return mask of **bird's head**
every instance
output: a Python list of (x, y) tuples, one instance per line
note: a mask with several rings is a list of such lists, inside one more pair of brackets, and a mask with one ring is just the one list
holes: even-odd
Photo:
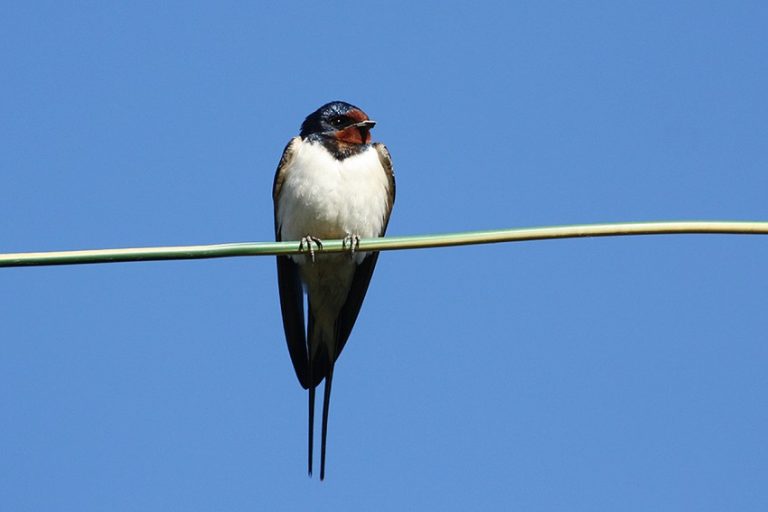
[(376, 123), (370, 119), (362, 110), (348, 103), (340, 101), (333, 101), (322, 106), (308, 116), (302, 124), (300, 135), (303, 139), (313, 135), (335, 139), (340, 142), (352, 145), (368, 144), (371, 140), (370, 130)]

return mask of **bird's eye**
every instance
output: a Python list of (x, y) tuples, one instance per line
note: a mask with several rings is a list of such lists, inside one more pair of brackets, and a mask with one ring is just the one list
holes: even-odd
[(332, 126), (338, 127), (342, 126), (344, 122), (344, 118), (342, 117), (336, 117), (332, 119), (331, 122), (334, 125)]

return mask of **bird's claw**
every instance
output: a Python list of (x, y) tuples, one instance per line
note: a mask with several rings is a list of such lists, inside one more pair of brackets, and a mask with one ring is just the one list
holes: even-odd
[(302, 237), (300, 241), (299, 249), (300, 253), (305, 251), (305, 246), (306, 244), (306, 249), (309, 253), (312, 264), (315, 262), (315, 248), (313, 247), (313, 243), (317, 246), (317, 250), (322, 250), (323, 247), (322, 242), (320, 239), (311, 235), (307, 235)]
[(351, 234), (347, 234), (342, 240), (342, 248), (349, 250), (351, 256), (354, 256), (355, 251), (359, 249), (360, 237), (357, 235)]

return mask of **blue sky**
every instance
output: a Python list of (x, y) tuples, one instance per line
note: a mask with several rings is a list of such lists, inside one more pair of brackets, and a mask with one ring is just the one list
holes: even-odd
[[(325, 483), (306, 477), (306, 397), (295, 378), (283, 338), (272, 257), (0, 270), (0, 504), (4, 510), (389, 510), (396, 509), (641, 510), (765, 510), (768, 505), (768, 316), (766, 310), (768, 239), (742, 236), (670, 236), (571, 240), (383, 253), (359, 321), (337, 366), (330, 422), (328, 473)], [(0, 22), (0, 252), (145, 246), (268, 240), (272, 238), (271, 182), (282, 149), (307, 114), (330, 99), (353, 102), (378, 121), (373, 138), (389, 145), (399, 188), (389, 233), (400, 235), (600, 222), (668, 220), (767, 220), (768, 148), (768, 8), (764, 2), (528, 2), (418, 4), (388, 1), (336, 3), (105, 3), (18, 2), (4, 6)]]

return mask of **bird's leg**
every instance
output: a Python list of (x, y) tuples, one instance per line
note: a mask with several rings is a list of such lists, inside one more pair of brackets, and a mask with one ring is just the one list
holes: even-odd
[(317, 245), (317, 249), (320, 250), (323, 248), (322, 241), (318, 238), (308, 234), (301, 238), (299, 248), (300, 253), (305, 251), (304, 247), (306, 243), (307, 251), (309, 252), (312, 263), (316, 262), (315, 261), (315, 248), (313, 247), (313, 243)]
[(358, 235), (352, 234), (347, 233), (345, 237), (342, 240), (342, 248), (349, 250), (351, 256), (354, 256), (355, 251), (359, 249), (360, 238)]

